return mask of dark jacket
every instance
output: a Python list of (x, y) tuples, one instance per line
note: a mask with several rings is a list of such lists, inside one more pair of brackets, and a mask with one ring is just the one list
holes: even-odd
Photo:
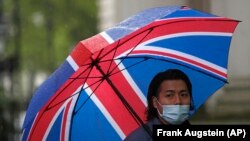
[[(142, 127), (142, 126), (138, 128), (131, 133), (126, 137), (124, 141), (153, 141), (153, 140), (150, 134), (146, 131), (144, 127)], [(153, 129), (153, 125), (160, 125), (161, 123), (158, 118), (155, 118), (151, 120), (146, 123), (146, 126), (149, 127), (149, 128), (151, 132), (152, 135)], [(190, 125), (191, 124), (187, 121), (186, 121), (182, 124), (186, 125)]]

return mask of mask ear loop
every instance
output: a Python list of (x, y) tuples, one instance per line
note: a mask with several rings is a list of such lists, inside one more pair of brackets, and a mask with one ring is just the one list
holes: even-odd
[[(156, 98), (157, 103), (162, 107), (163, 110), (162, 104), (158, 101), (157, 97), (154, 96), (152, 97)], [(156, 109), (159, 115), (161, 116), (164, 115), (160, 113), (158, 107)]]

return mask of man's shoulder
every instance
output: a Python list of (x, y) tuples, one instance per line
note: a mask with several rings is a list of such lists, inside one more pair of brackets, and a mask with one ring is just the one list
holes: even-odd
[[(136, 129), (126, 137), (124, 141), (150, 141), (152, 140), (151, 135), (150, 135), (152, 132), (153, 125), (158, 124), (159, 124), (159, 122), (157, 118), (150, 120), (144, 125), (146, 126), (141, 126)], [(147, 128), (149, 129), (146, 129)]]
[(151, 137), (148, 132), (143, 128), (145, 127), (140, 126), (127, 136), (124, 141), (148, 141), (146, 140), (150, 141)]

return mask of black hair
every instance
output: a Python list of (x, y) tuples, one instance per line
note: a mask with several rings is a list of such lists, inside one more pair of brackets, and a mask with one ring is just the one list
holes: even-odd
[[(188, 77), (185, 73), (180, 70), (176, 69), (169, 69), (167, 70), (159, 73), (155, 75), (153, 79), (152, 79), (148, 88), (147, 100), (148, 104), (147, 111), (146, 109), (147, 120), (150, 120), (156, 117), (157, 117), (158, 113), (154, 106), (153, 105), (153, 100), (152, 102), (153, 97), (158, 97), (159, 88), (162, 82), (166, 80), (183, 80), (186, 84), (192, 100), (192, 85)], [(189, 109), (192, 109), (192, 101), (191, 104), (191, 108)]]

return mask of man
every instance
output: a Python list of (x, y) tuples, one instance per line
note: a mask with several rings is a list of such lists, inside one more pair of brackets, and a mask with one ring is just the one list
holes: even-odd
[(179, 70), (175, 69), (170, 69), (163, 72), (158, 73), (151, 81), (148, 89), (148, 93), (147, 97), (148, 105), (146, 113), (147, 115), (147, 121), (148, 121), (145, 125), (138, 128), (125, 138), (125, 141), (152, 141), (152, 131), (153, 125), (165, 124), (166, 125), (187, 125), (191, 124), (188, 121), (190, 110), (194, 109), (193, 108), (192, 103), (192, 87), (191, 83), (189, 79), (185, 73)]

